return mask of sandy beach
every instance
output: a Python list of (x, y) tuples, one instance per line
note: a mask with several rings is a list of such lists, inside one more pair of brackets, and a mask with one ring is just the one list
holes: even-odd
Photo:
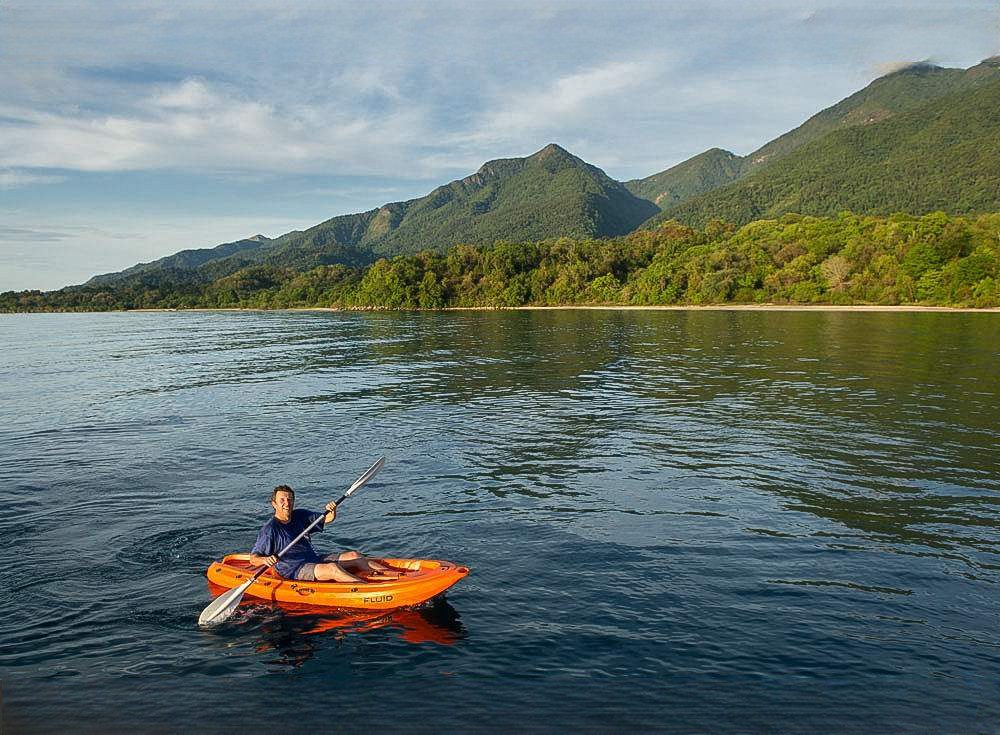
[[(656, 311), (781, 311), (798, 312), (819, 311), (842, 312), (937, 312), (960, 313), (1000, 313), (1000, 307), (979, 308), (908, 305), (878, 305), (782, 304), (718, 304), (714, 305), (577, 305), (498, 307), (449, 307), (442, 309), (416, 309), (403, 311), (483, 311), (530, 310), (534, 311), (579, 310)], [(179, 311), (202, 312), (281, 311), (334, 312), (349, 311), (393, 311), (388, 309), (355, 309), (331, 307), (296, 307), (283, 309), (219, 308), (163, 309), (144, 309), (126, 310), (136, 312), (172, 312)]]

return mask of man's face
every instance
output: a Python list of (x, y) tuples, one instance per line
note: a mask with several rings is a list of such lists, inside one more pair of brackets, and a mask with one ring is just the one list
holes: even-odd
[(279, 520), (286, 521), (290, 518), (294, 505), (294, 499), (293, 495), (287, 492), (282, 491), (277, 493), (272, 501), (272, 506), (274, 507), (275, 515)]

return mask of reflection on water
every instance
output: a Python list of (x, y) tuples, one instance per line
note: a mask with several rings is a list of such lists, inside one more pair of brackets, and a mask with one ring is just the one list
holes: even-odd
[[(221, 629), (208, 631), (205, 635), (216, 635), (223, 639), (235, 637), (254, 639), (253, 650), (263, 655), (267, 664), (280, 669), (300, 667), (324, 647), (343, 641), (348, 635), (365, 635), (381, 629), (410, 644), (426, 644), (452, 645), (467, 635), (457, 610), (448, 603), (443, 595), (416, 608), (379, 611), (332, 610), (281, 602), (265, 602), (245, 597), (230, 620)], [(214, 597), (227, 589), (208, 583), (209, 590)]]

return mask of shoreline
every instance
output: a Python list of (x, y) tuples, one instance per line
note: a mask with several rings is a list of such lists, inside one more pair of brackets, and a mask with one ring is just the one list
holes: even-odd
[[(981, 313), (1000, 312), (1000, 307), (987, 307), (983, 308), (906, 305), (842, 305), (820, 304), (713, 304), (711, 305), (579, 305), (557, 306), (532, 306), (510, 307), (510, 310), (600, 310), (643, 311), (810, 311), (909, 312), (962, 312)], [(489, 307), (470, 307), (477, 310), (489, 310)]]
[(1000, 307), (961, 307), (906, 305), (866, 305), (798, 304), (767, 304), (660, 305), (578, 305), (495, 307), (447, 307), (440, 309), (396, 309), (317, 307), (294, 307), (274, 309), (231, 307), (219, 308), (158, 308), (100, 311), (9, 312), (7, 314), (26, 314), (35, 313), (58, 314), (129, 313), (242, 312), (340, 312), (344, 313), (365, 312), (444, 312), (467, 311), (549, 311), (572, 310), (611, 311), (719, 311), (834, 312), (875, 312), (886, 313), (895, 312), (918, 313), (924, 312), (953, 313), (1000, 313)]

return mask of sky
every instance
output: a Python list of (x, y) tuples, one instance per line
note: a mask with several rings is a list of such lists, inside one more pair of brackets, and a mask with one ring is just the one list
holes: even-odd
[(777, 1), (562, 0), (435, 2), (329, 1), (233, 2), (0, 0), (0, 291), (57, 288), (189, 248), (210, 247), (260, 233), (272, 237), (344, 214), (424, 195), (436, 186), (472, 173), (487, 159), (527, 156), (553, 141), (620, 180), (649, 176), (714, 146), (744, 155), (904, 63), (922, 61), (964, 69), (1000, 52), (1000, 4), (997, 0)]

